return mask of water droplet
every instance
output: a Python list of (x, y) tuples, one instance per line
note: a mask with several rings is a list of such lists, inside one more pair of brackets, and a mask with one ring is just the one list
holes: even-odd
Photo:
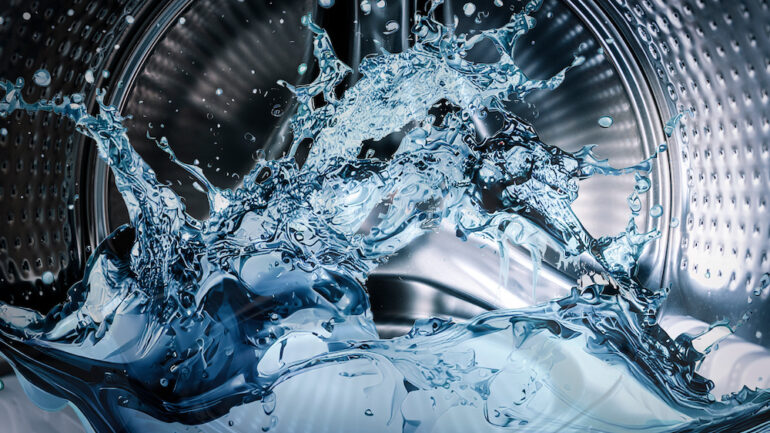
[(276, 407), (276, 399), (275, 394), (271, 393), (264, 396), (262, 400), (262, 406), (263, 410), (266, 415), (271, 415)]
[(386, 4), (385, 0), (379, 0), (376, 4), (377, 7), (380, 8), (384, 8)]
[(75, 12), (73, 9), (68, 9), (67, 11), (67, 15), (69, 16), (73, 16)]
[(548, 11), (546, 15), (546, 17), (550, 19), (551, 18), (553, 17), (553, 12), (549, 11)]
[(92, 84), (94, 81), (94, 75), (92, 70), (90, 69), (88, 69), (85, 73), (85, 81)]
[(502, 0), (494, 0), (494, 5), (497, 7), (502, 7), (503, 5), (503, 4)]
[(135, 19), (134, 18), (133, 16), (129, 15), (128, 14), (125, 18), (125, 21), (129, 24), (133, 24)]
[(178, 22), (179, 22), (180, 25), (184, 25), (186, 22), (186, 21), (185, 17), (180, 17)]
[(248, 132), (247, 131), (244, 135), (244, 138), (248, 141), (252, 143), (256, 142), (256, 138), (252, 133)]
[(223, 94), (223, 90), (221, 88), (217, 88), (215, 91), (216, 95), (221, 95)]
[(307, 70), (307, 66), (305, 63), (301, 63), (298, 67), (297, 70), (300, 75), (304, 74)]
[(671, 220), (671, 226), (672, 228), (676, 228), (679, 226), (680, 222), (678, 218), (674, 217), (672, 217)]
[(374, 415), (372, 410), (370, 409), (366, 409), (364, 413), (367, 416), (372, 416)]
[(275, 117), (279, 117), (284, 113), (280, 104), (276, 104), (272, 107), (271, 111), (271, 115), (272, 115)]
[(24, 12), (22, 15), (23, 20), (30, 20), (31, 18), (31, 14), (28, 12)]
[(102, 77), (105, 79), (109, 78), (110, 74), (110, 72), (106, 70), (102, 71)]
[(476, 9), (476, 5), (471, 2), (467, 2), (463, 7), (463, 13), (468, 17), (472, 16)]
[(329, 8), (333, 6), (335, 2), (334, 0), (318, 0), (318, 4), (322, 7), (325, 8)]
[(8, 134), (8, 130), (5, 128), (0, 128), (0, 135), (3, 136), (7, 136)]
[(657, 218), (661, 216), (663, 212), (663, 209), (661, 205), (656, 205), (651, 208), (650, 213), (650, 214), (653, 218)]
[(392, 20), (391, 20), (386, 23), (385, 28), (384, 34), (388, 35), (394, 33), (399, 30), (400, 26), (399, 25), (396, 21)]
[(371, 11), (371, 5), (368, 0), (361, 0), (360, 7), (361, 10), (364, 15), (368, 15)]
[(598, 119), (598, 125), (603, 128), (607, 128), (611, 127), (614, 122), (614, 119), (610, 116), (603, 116)]
[(161, 378), (160, 381), (159, 380), (161, 386), (164, 387), (168, 386), (168, 379), (164, 378)]
[(48, 271), (45, 271), (41, 277), (42, 282), (47, 285), (51, 285), (54, 281), (54, 276), (52, 272)]
[(0, 17), (0, 25), (4, 24), (5, 20), (4, 17)]

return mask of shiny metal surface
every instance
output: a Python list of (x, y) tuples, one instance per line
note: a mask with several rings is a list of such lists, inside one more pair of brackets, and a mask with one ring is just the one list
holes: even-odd
[[(545, 142), (573, 151), (585, 144), (598, 143), (599, 154), (619, 166), (639, 161), (664, 141), (670, 149), (655, 169), (654, 187), (637, 222), (644, 228), (659, 227), (665, 235), (643, 256), (642, 271), (647, 284), (674, 287), (662, 323), (674, 334), (720, 319), (737, 320), (750, 313), (729, 350), (703, 367), (717, 377), (736, 367), (747, 374), (722, 380), (726, 389), (738, 382), (768, 384), (748, 374), (770, 369), (766, 349), (770, 344), (770, 287), (753, 296), (767, 271), (770, 242), (770, 95), (770, 3), (766, 0), (546, 0), (536, 16), (539, 24), (516, 54), (529, 75), (542, 78), (567, 65), (576, 51), (589, 58), (585, 65), (569, 74), (562, 87), (552, 92), (535, 94), (516, 109), (533, 124)], [(267, 1), (183, 0), (162, 2), (131, 1), (76, 3), (49, 1), (6, 3), (0, 7), (0, 55), (9, 60), (0, 66), (0, 76), (29, 78), (39, 66), (51, 69), (53, 81), (45, 90), (31, 86), (28, 98), (82, 90), (93, 100), (94, 84), (109, 87), (111, 100), (135, 118), (128, 124), (131, 140), (163, 179), (172, 183), (196, 216), (204, 216), (204, 202), (191, 183), (146, 136), (167, 136), (181, 160), (196, 160), (217, 186), (233, 186), (251, 167), (253, 153), (260, 148), (274, 158), (286, 149), (291, 96), (275, 83), (279, 78), (301, 83), (314, 75), (312, 66), (303, 76), (296, 71), (299, 63), (311, 63), (308, 35), (299, 24), (299, 16), (311, 10), (331, 34), (339, 55), (352, 66), (375, 48), (375, 40), (393, 52), (408, 44), (409, 19), (416, 6), (412, 2), (391, 0), (365, 17), (353, 2), (340, 1), (330, 10), (319, 9), (314, 0)], [(41, 116), (10, 123), (0, 145), (0, 300), (46, 309), (64, 298), (64, 290), (81, 274), (89, 249), (124, 219), (122, 206), (106, 170), (67, 124)], [(499, 284), (499, 261), (493, 246), (459, 242), (449, 230), (425, 236), (378, 270), (369, 283), (375, 317), (384, 336), (404, 333), (415, 319), (437, 314), (463, 319), (489, 308), (524, 306), (562, 294), (574, 283), (575, 269), (558, 269), (556, 256), (550, 252), (536, 292), (532, 295), (532, 265), (524, 251), (512, 261), (508, 287)], [(621, 232), (628, 216), (625, 200), (634, 183), (630, 178), (599, 178), (583, 183), (575, 210), (594, 236)], [(692, 112), (669, 140), (663, 136), (663, 122), (684, 109)], [(498, 25), (509, 16), (487, 2), (477, 1), (478, 12), (491, 12), (484, 25)], [(104, 65), (111, 74), (90, 85), (84, 81), (84, 71)], [(383, 36), (384, 23), (394, 18), (403, 31)], [(47, 287), (39, 279), (46, 270), (56, 274), (56, 283)], [(607, 129), (597, 126), (599, 116), (612, 115), (615, 124)], [(663, 217), (652, 219), (647, 210), (656, 203), (664, 207)], [(473, 26), (473, 20), (456, 11), (462, 25)], [(446, 0), (447, 5), (458, 12), (464, 2)], [(387, 149), (399, 137), (372, 146)], [(124, 22), (128, 13), (136, 17), (133, 26)], [(20, 17), (26, 10), (33, 14), (29, 22)]]
[(767, 217), (770, 188), (770, 99), (770, 3), (763, 1), (716, 1), (670, 2), (666, 1), (612, 2), (605, 7), (612, 22), (618, 22), (628, 45), (639, 59), (661, 105), (670, 112), (688, 110), (693, 113), (677, 131), (671, 156), (676, 163), (670, 180), (673, 192), (672, 215), (680, 221), (679, 227), (668, 225), (671, 234), (664, 284), (674, 288), (668, 307), (671, 313), (693, 316), (707, 322), (726, 318), (736, 323), (745, 312), (752, 316), (736, 333), (743, 338), (766, 347), (770, 344), (768, 288), (759, 297), (752, 294), (761, 287), (762, 276), (770, 270), (767, 253), (770, 245), (770, 221)]

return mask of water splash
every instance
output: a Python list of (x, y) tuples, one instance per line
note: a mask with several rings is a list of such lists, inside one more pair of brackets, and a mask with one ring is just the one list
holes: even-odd
[[(177, 195), (155, 175), (130, 144), (117, 109), (104, 104), (98, 92), (98, 114), (90, 115), (80, 94), (29, 103), (22, 98), (23, 80), (1, 82), (0, 117), (18, 110), (51, 112), (75, 121), (78, 132), (93, 139), (99, 155), (110, 167), (128, 210), (130, 223), (112, 233), (91, 255), (82, 280), (70, 289), (68, 301), (44, 315), (8, 305), (0, 305), (0, 349), (23, 379), (27, 393), (39, 404), (53, 409), (71, 401), (94, 431), (178, 431), (183, 423), (205, 431), (298, 431), (296, 407), (305, 397), (314, 407), (329, 403), (306, 392), (326, 384), (359, 397), (326, 419), (330, 431), (482, 431), (511, 426), (524, 431), (639, 431), (704, 430), (754, 425), (766, 418), (768, 393), (747, 390), (718, 402), (709, 394), (712, 384), (695, 373), (695, 364), (732, 329), (717, 325), (705, 334), (671, 340), (653, 321), (667, 291), (641, 286), (634, 275), (642, 249), (660, 234), (639, 232), (634, 222), (638, 197), (649, 189), (649, 176), (656, 154), (634, 166), (617, 169), (594, 156), (590, 145), (573, 154), (541, 142), (533, 129), (507, 110), (504, 103), (559, 86), (568, 70), (583, 63), (582, 57), (548, 80), (530, 80), (513, 61), (515, 42), (533, 26), (539, 1), (530, 2), (504, 26), (469, 36), (434, 20), (435, 1), (425, 16), (417, 15), (412, 49), (365, 58), (359, 68), (361, 79), (339, 99), (334, 91), (351, 69), (335, 56), (328, 35), (307, 16), (302, 21), (314, 34), (314, 52), (320, 72), (312, 84), (296, 86), (281, 82), (295, 94), (299, 106), (291, 121), (294, 137), (289, 155), (277, 160), (260, 160), (237, 189), (220, 189), (208, 181), (199, 167), (179, 161), (165, 137), (151, 139), (194, 178), (209, 202), (210, 217), (203, 221), (192, 218)], [(418, 321), (406, 337), (378, 340), (364, 286), (368, 274), (385, 259), (442, 223), (454, 225), (460, 239), (483, 238), (499, 244), (503, 270), (513, 244), (526, 247), (537, 265), (547, 244), (559, 246), (564, 257), (592, 256), (613, 284), (589, 284), (564, 298), (526, 309), (491, 311), (462, 324), (440, 319)], [(635, 175), (628, 229), (614, 237), (593, 238), (569, 207), (578, 195), (578, 182), (593, 175)], [(358, 157), (364, 140), (378, 140), (401, 128), (408, 129), (395, 154), (388, 160)], [(482, 39), (493, 43), (501, 57), (493, 64), (477, 64), (463, 58)], [(493, 113), (504, 119), (498, 131), (478, 140), (478, 122)], [(293, 158), (301, 141), (313, 142), (306, 162), (300, 167)], [(454, 108), (437, 114), (433, 108), (444, 101)], [(364, 222), (385, 207), (369, 229)]]

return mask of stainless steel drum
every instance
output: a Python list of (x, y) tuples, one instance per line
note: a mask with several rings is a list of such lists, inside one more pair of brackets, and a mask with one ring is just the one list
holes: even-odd
[[(570, 151), (591, 143), (616, 166), (631, 164), (651, 154), (663, 142), (670, 149), (655, 162), (652, 189), (636, 222), (643, 228), (659, 228), (664, 235), (644, 253), (641, 272), (646, 285), (673, 288), (661, 322), (673, 333), (688, 331), (723, 318), (736, 322), (747, 312), (751, 316), (723, 346), (722, 353), (703, 366), (711, 376), (735, 367), (742, 373), (724, 376), (717, 389), (724, 390), (743, 384), (770, 386), (770, 359), (765, 348), (770, 347), (769, 263), (770, 223), (770, 2), (763, 0), (546, 0), (537, 15), (538, 25), (517, 48), (517, 59), (531, 77), (548, 77), (569, 63), (575, 52), (587, 57), (587, 63), (571, 72), (558, 90), (534, 94), (516, 110), (534, 125), (544, 141)], [(409, 44), (410, 18), (422, 2), (390, 0), (363, 15), (357, 1), (339, 1), (329, 9), (319, 8), (315, 0), (209, 0), (82, 2), (12, 0), (0, 7), (0, 77), (30, 79), (38, 67), (52, 71), (49, 87), (27, 86), (27, 98), (49, 97), (58, 92), (84, 91), (93, 102), (95, 87), (107, 87), (109, 101), (134, 117), (127, 124), (131, 141), (153, 168), (184, 197), (193, 216), (205, 217), (205, 198), (195, 190), (191, 179), (146, 137), (166, 136), (181, 160), (196, 162), (216, 185), (233, 186), (251, 169), (255, 152), (261, 149), (270, 157), (280, 156), (287, 148), (292, 97), (275, 81), (307, 82), (316, 73), (311, 66), (303, 75), (296, 68), (303, 63), (312, 65), (309, 35), (300, 24), (300, 17), (309, 12), (329, 31), (339, 56), (353, 67), (379, 44), (394, 52)], [(68, 122), (40, 114), (17, 116), (0, 137), (0, 301), (46, 310), (64, 298), (66, 288), (78, 278), (90, 251), (100, 239), (125, 220), (124, 209), (107, 170)], [(458, 241), (450, 231), (424, 237), (378, 270), (369, 282), (374, 315), (383, 336), (402, 334), (416, 318), (440, 314), (462, 319), (491, 308), (524, 306), (565, 293), (577, 278), (575, 268), (559, 268), (556, 254), (549, 252), (533, 299), (532, 266), (524, 251), (514, 259), (507, 288), (497, 279), (499, 260), (493, 249)], [(574, 208), (594, 236), (620, 233), (628, 219), (626, 197), (633, 187), (632, 178), (599, 178), (584, 182)], [(446, 0), (446, 22), (458, 15), (462, 27), (501, 25), (521, 2), (509, 0), (500, 8), (490, 0), (476, 1), (477, 11), (469, 18), (460, 13), (464, 2)], [(663, 126), (674, 114), (687, 112), (669, 139)], [(381, 153), (399, 139), (394, 136), (366, 145)], [(386, 21), (399, 21), (401, 31), (384, 35)], [(606, 115), (615, 119), (610, 129), (599, 126), (597, 120)], [(663, 215), (654, 218), (649, 210), (660, 204)], [(53, 284), (42, 281), (46, 271), (55, 275)]]

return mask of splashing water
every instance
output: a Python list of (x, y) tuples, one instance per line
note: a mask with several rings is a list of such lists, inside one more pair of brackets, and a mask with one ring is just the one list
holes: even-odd
[[(40, 405), (53, 410), (70, 401), (93, 431), (426, 431), (497, 431), (503, 427), (524, 431), (688, 431), (738, 428), (767, 421), (768, 392), (746, 390), (717, 402), (709, 393), (711, 383), (694, 372), (696, 363), (732, 329), (720, 324), (700, 336), (682, 336), (673, 342), (655, 323), (655, 314), (667, 291), (643, 287), (635, 278), (637, 261), (645, 245), (658, 237), (658, 232), (640, 233), (633, 222), (640, 196), (650, 189), (649, 174), (656, 155), (632, 167), (617, 169), (594, 157), (590, 146), (572, 154), (541, 142), (532, 128), (507, 111), (503, 102), (559, 86), (569, 67), (547, 80), (529, 80), (511, 57), (516, 40), (533, 27), (539, 2), (532, 1), (506, 25), (468, 37), (432, 19), (438, 0), (425, 16), (416, 16), (414, 47), (400, 53), (383, 53), (365, 59), (359, 67), (362, 78), (339, 99), (334, 91), (351, 69), (336, 57), (327, 34), (308, 17), (302, 21), (315, 34), (314, 51), (321, 72), (311, 84), (296, 87), (284, 82), (300, 104), (292, 119), (293, 144), (287, 157), (260, 161), (237, 189), (219, 189), (208, 181), (199, 167), (178, 160), (165, 137), (156, 144), (195, 178), (209, 199), (210, 217), (202, 222), (188, 215), (180, 198), (162, 182), (130, 145), (117, 108), (105, 105), (99, 92), (99, 114), (89, 115), (80, 94), (30, 103), (22, 99), (23, 80), (1, 82), (0, 117), (18, 110), (51, 112), (75, 120), (78, 132), (93, 139), (99, 155), (109, 166), (128, 209), (130, 224), (115, 231), (92, 253), (82, 280), (70, 289), (68, 301), (45, 315), (9, 305), (0, 305), (0, 350), (17, 371), (28, 394)], [(461, 324), (439, 319), (417, 321), (408, 335), (388, 340), (378, 339), (364, 286), (368, 274), (384, 260), (441, 223), (454, 226), (461, 241), (474, 236), (498, 243), (504, 271), (513, 244), (528, 249), (536, 266), (548, 242), (559, 244), (564, 258), (591, 255), (612, 283), (591, 283), (563, 298), (527, 309), (492, 311)], [(629, 197), (631, 212), (627, 229), (617, 236), (597, 239), (588, 234), (569, 206), (578, 197), (578, 181), (595, 175), (634, 174), (637, 185)], [(357, 158), (364, 140), (378, 140), (406, 126), (410, 128), (392, 159)], [(493, 42), (501, 58), (493, 64), (467, 62), (464, 54), (483, 39)], [(505, 120), (499, 131), (479, 141), (474, 121), (494, 113)], [(300, 168), (293, 158), (301, 141), (313, 140), (309, 156)], [(445, 101), (455, 108), (435, 116), (431, 108)], [(368, 231), (362, 227), (384, 204), (386, 209)], [(318, 94), (327, 102), (316, 108)]]

